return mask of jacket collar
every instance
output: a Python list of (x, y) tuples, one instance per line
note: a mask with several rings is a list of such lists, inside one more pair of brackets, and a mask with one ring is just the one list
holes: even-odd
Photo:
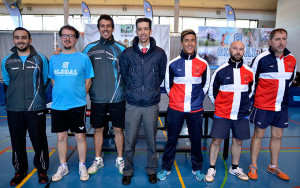
[(112, 45), (114, 42), (114, 38), (112, 34), (112, 38), (109, 40), (104, 39), (101, 35), (100, 40), (100, 44), (103, 45)]
[[(133, 48), (136, 52), (144, 55), (141, 51), (138, 45), (139, 44), (139, 40), (138, 36), (135, 36), (133, 40)], [(156, 42), (154, 38), (152, 37), (150, 37), (150, 49), (148, 49), (148, 52), (147, 50), (146, 54), (150, 53), (154, 50), (156, 46)]]
[[(283, 54), (284, 57), (290, 54), (291, 52), (286, 48), (285, 47)], [(270, 50), (268, 51), (276, 57), (276, 53), (275, 52), (271, 47), (271, 45), (268, 50)]]
[[(30, 55), (29, 53), (28, 57), (34, 55), (38, 54), (37, 53), (35, 49), (32, 45), (29, 46), (30, 50)], [(15, 45), (13, 48), (12, 47), (10, 51), (14, 53), (16, 55), (18, 55), (17, 47)]]
[(180, 56), (184, 59), (188, 60), (193, 59), (196, 57), (196, 53), (195, 50), (193, 55), (190, 55), (186, 54), (182, 49), (181, 52)]
[(237, 68), (241, 68), (243, 65), (243, 60), (242, 58), (241, 62), (237, 62), (233, 61), (230, 57), (228, 62), (232, 67)]

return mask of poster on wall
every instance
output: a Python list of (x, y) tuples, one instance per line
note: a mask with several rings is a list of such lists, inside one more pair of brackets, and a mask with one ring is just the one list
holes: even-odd
[[(170, 56), (170, 26), (168, 25), (152, 25), (152, 34), (151, 36), (155, 39), (156, 43), (156, 45), (165, 50), (169, 62)], [(133, 45), (133, 39), (136, 35), (136, 31), (135, 26), (134, 24), (115, 24), (115, 29), (113, 33), (114, 39), (128, 47)], [(99, 32), (96, 24), (85, 24), (84, 37), (84, 46), (85, 46), (90, 43), (96, 41), (100, 39), (100, 34)]]
[(270, 28), (240, 28), (218, 27), (206, 27), (200, 26), (198, 33), (198, 55), (206, 60), (210, 66), (211, 69), (215, 69), (224, 63), (227, 62), (230, 56), (229, 49), (231, 42), (236, 41), (242, 41), (245, 45), (244, 63), (250, 65), (253, 59), (259, 54), (268, 49), (269, 46), (268, 41), (270, 32), (274, 29)]

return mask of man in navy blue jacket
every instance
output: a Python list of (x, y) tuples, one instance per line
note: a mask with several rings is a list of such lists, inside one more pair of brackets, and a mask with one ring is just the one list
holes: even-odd
[(158, 162), (156, 151), (156, 136), (158, 115), (159, 109), (158, 104), (160, 100), (160, 85), (164, 78), (166, 67), (167, 57), (163, 49), (156, 46), (155, 38), (150, 37), (152, 32), (151, 27), (151, 20), (147, 18), (140, 18), (136, 20), (136, 36), (133, 41), (133, 46), (123, 51), (120, 60), (121, 75), (124, 83), (127, 89), (126, 94), (126, 100), (127, 102), (125, 116), (125, 145), (124, 149), (125, 157), (125, 166), (123, 170), (123, 175), (122, 184), (129, 185), (134, 172), (133, 160), (137, 136), (142, 122), (145, 130), (147, 145), (147, 158), (148, 162), (146, 168), (150, 183), (157, 183), (157, 178), (156, 173)]

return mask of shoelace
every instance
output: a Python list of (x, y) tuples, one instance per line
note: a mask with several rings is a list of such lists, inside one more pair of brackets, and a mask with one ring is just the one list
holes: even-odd
[(213, 169), (209, 169), (208, 174), (209, 176), (213, 176), (214, 174), (214, 170)]
[(257, 167), (253, 166), (251, 166), (248, 171), (248, 172), (255, 173), (255, 172), (257, 169)]
[(273, 168), (270, 169), (275, 173), (273, 174), (279, 175), (277, 174), (281, 173), (281, 170), (277, 167)]

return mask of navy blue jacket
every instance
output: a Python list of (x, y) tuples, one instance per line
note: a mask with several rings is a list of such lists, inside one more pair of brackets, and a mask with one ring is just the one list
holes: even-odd
[(144, 107), (151, 106), (160, 103), (160, 86), (164, 78), (166, 69), (167, 57), (164, 50), (156, 46), (155, 38), (150, 37), (150, 48), (144, 55), (141, 51), (138, 45), (139, 41), (138, 37), (136, 36), (133, 41), (133, 45), (122, 52), (120, 59), (120, 72), (124, 83), (126, 87), (126, 97), (127, 103), (135, 106)]

